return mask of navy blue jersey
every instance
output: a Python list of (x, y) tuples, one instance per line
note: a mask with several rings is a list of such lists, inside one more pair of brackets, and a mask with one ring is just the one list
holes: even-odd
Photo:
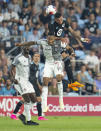
[(38, 77), (39, 65), (37, 65), (33, 62), (32, 64), (31, 62), (30, 69), (30, 76), (29, 79), (31, 80), (39, 78)]
[(69, 28), (69, 24), (65, 21), (67, 20), (63, 20), (63, 23), (61, 24), (59, 24), (55, 22), (51, 24), (50, 23), (48, 27), (49, 29), (49, 35), (55, 35), (57, 37), (61, 37), (63, 33), (65, 28), (68, 29)]

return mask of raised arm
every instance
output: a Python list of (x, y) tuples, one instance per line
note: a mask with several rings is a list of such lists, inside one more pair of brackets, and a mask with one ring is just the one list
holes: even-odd
[(76, 32), (70, 27), (68, 29), (71, 34), (77, 39), (80, 41), (89, 43), (90, 41), (91, 40), (87, 38), (83, 38)]
[(30, 41), (30, 42), (18, 43), (17, 43), (14, 45), (20, 47), (23, 46), (29, 46), (37, 44), (37, 42), (35, 41)]

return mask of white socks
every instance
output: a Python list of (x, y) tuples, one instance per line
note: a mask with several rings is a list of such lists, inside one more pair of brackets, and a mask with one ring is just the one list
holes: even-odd
[(24, 108), (27, 120), (28, 121), (32, 120), (31, 119), (30, 107), (31, 107), (30, 103), (24, 103)]
[(59, 95), (59, 101), (61, 101), (62, 103), (63, 99), (63, 86), (62, 81), (58, 82), (57, 83)]
[(43, 86), (42, 91), (42, 112), (47, 112), (47, 103), (48, 91), (48, 86)]

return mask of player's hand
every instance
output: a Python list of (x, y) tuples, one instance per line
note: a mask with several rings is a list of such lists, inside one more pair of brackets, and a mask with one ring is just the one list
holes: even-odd
[(66, 59), (64, 58), (69, 57), (69, 54), (68, 54), (64, 52), (61, 54), (63, 59)]
[(21, 47), (23, 45), (20, 43), (15, 43), (15, 46)]
[(83, 42), (90, 43), (91, 40), (88, 38), (83, 38), (81, 41)]

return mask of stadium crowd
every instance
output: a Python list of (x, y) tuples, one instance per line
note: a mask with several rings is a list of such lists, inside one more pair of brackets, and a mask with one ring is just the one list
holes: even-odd
[[(64, 95), (99, 95), (101, 90), (101, 65), (100, 67), (101, 59), (101, 1), (99, 0), (43, 0), (0, 0), (0, 95), (18, 95), (18, 94), (15, 90), (12, 82), (10, 78), (10, 69), (12, 60), (11, 58), (18, 54), (20, 50), (16, 49), (13, 52), (9, 53), (15, 46), (14, 45), (15, 43), (25, 41), (36, 41), (40, 39), (44, 39), (47, 37), (48, 33), (48, 23), (54, 21), (54, 15), (46, 15), (45, 11), (47, 7), (47, 6), (52, 4), (56, 7), (57, 11), (61, 12), (61, 13), (71, 26), (76, 32), (85, 38), (90, 38), (90, 43), (79, 43), (74, 39), (72, 35), (67, 33), (68, 32), (64, 32), (63, 36), (69, 37), (70, 44), (74, 48), (76, 56), (75, 58), (71, 58), (72, 60), (72, 66), (74, 74), (76, 80), (85, 85), (85, 87), (84, 88), (80, 88), (78, 92), (75, 92), (68, 88), (68, 79), (64, 70), (64, 74), (63, 82), (64, 90)], [(40, 67), (40, 71), (39, 78), (41, 82), (42, 76), (42, 71), (44, 67), (44, 63), (45, 59), (43, 55), (41, 47), (35, 45), (35, 46), (31, 47), (31, 53), (38, 51), (41, 53)], [(55, 77), (54, 76), (53, 80), (49, 84), (49, 95), (56, 95), (58, 94), (57, 87), (57, 83)]]

